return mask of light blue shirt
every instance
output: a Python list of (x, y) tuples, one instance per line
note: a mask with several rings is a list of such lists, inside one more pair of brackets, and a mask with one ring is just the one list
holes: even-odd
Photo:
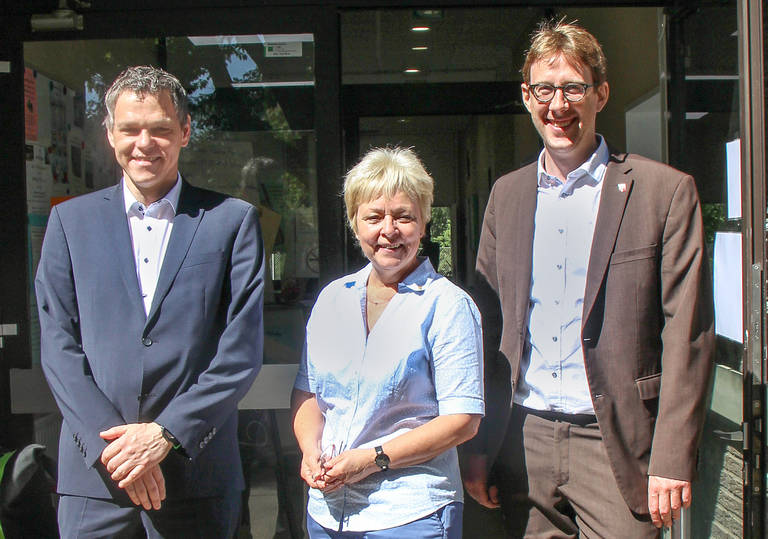
[(545, 172), (543, 150), (539, 158), (538, 171), (539, 181), (533, 243), (533, 260), (529, 328), (529, 345), (521, 363), (521, 377), (514, 398), (515, 403), (538, 410), (548, 410), (573, 414), (594, 412), (585, 369), (581, 337), (582, 315), (587, 271), (604, 176), (610, 154), (604, 139), (600, 136), (600, 145), (587, 161), (567, 175), (565, 183)]
[[(484, 414), (481, 319), (477, 308), (468, 294), (437, 273), (425, 258), (415, 271), (406, 277), (368, 335), (364, 319), (366, 308), (366, 285), (371, 269), (370, 264), (358, 272), (330, 283), (320, 294), (307, 324), (305, 355), (295, 382), (295, 388), (314, 394), (325, 419), (322, 441), (323, 449), (335, 445), (337, 454), (347, 449), (374, 447), (426, 423), (441, 414)], [(322, 527), (337, 530), (368, 531), (395, 527), (419, 519), (454, 501), (464, 501), (456, 449), (452, 448), (422, 464), (375, 473), (361, 481), (327, 494), (310, 488), (308, 512)]]

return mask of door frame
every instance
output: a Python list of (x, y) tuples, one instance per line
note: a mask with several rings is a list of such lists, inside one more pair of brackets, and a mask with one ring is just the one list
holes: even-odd
[(768, 517), (765, 513), (766, 489), (764, 468), (766, 437), (765, 419), (766, 393), (766, 332), (768, 317), (765, 300), (768, 295), (768, 284), (766, 280), (766, 236), (765, 232), (766, 214), (766, 113), (764, 75), (763, 0), (738, 0), (738, 19), (741, 38), (739, 51), (741, 124), (742, 128), (742, 181), (743, 247), (744, 319), (745, 327), (743, 406), (744, 430), (744, 537), (763, 537), (768, 525)]

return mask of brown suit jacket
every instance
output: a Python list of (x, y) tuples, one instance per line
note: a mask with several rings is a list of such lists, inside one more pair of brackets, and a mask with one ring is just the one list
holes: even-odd
[[(617, 484), (632, 512), (647, 515), (647, 475), (655, 475), (682, 480), (694, 479), (697, 448), (701, 434), (713, 364), (714, 328), (709, 268), (698, 194), (692, 177), (660, 163), (634, 155), (612, 154), (604, 180), (587, 275), (582, 326), (582, 339), (587, 375), (595, 411)], [(479, 433), (464, 451), (485, 454), (494, 462), (503, 439), (527, 338), (532, 264), (532, 246), (537, 195), (536, 162), (500, 178), (492, 189), (484, 219), (477, 260), (480, 283), (474, 293), (483, 314), (486, 352), (486, 415)]]

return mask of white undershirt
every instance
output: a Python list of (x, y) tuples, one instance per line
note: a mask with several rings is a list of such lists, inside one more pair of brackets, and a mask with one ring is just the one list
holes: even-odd
[(178, 174), (176, 183), (164, 197), (146, 207), (143, 203), (138, 202), (126, 184), (125, 177), (122, 181), (125, 208), (131, 234), (135, 265), (145, 310), (145, 314), (149, 314), (162, 265), (173, 227), (173, 220), (176, 214), (181, 186), (181, 178)]

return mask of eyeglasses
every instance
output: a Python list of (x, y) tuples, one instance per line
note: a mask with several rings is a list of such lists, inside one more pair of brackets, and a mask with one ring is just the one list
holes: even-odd
[(554, 97), (558, 89), (562, 90), (564, 98), (571, 103), (575, 103), (584, 99), (588, 88), (596, 86), (594, 84), (578, 83), (573, 82), (561, 86), (543, 83), (541, 84), (532, 84), (527, 86), (539, 102), (546, 103), (550, 102)]

